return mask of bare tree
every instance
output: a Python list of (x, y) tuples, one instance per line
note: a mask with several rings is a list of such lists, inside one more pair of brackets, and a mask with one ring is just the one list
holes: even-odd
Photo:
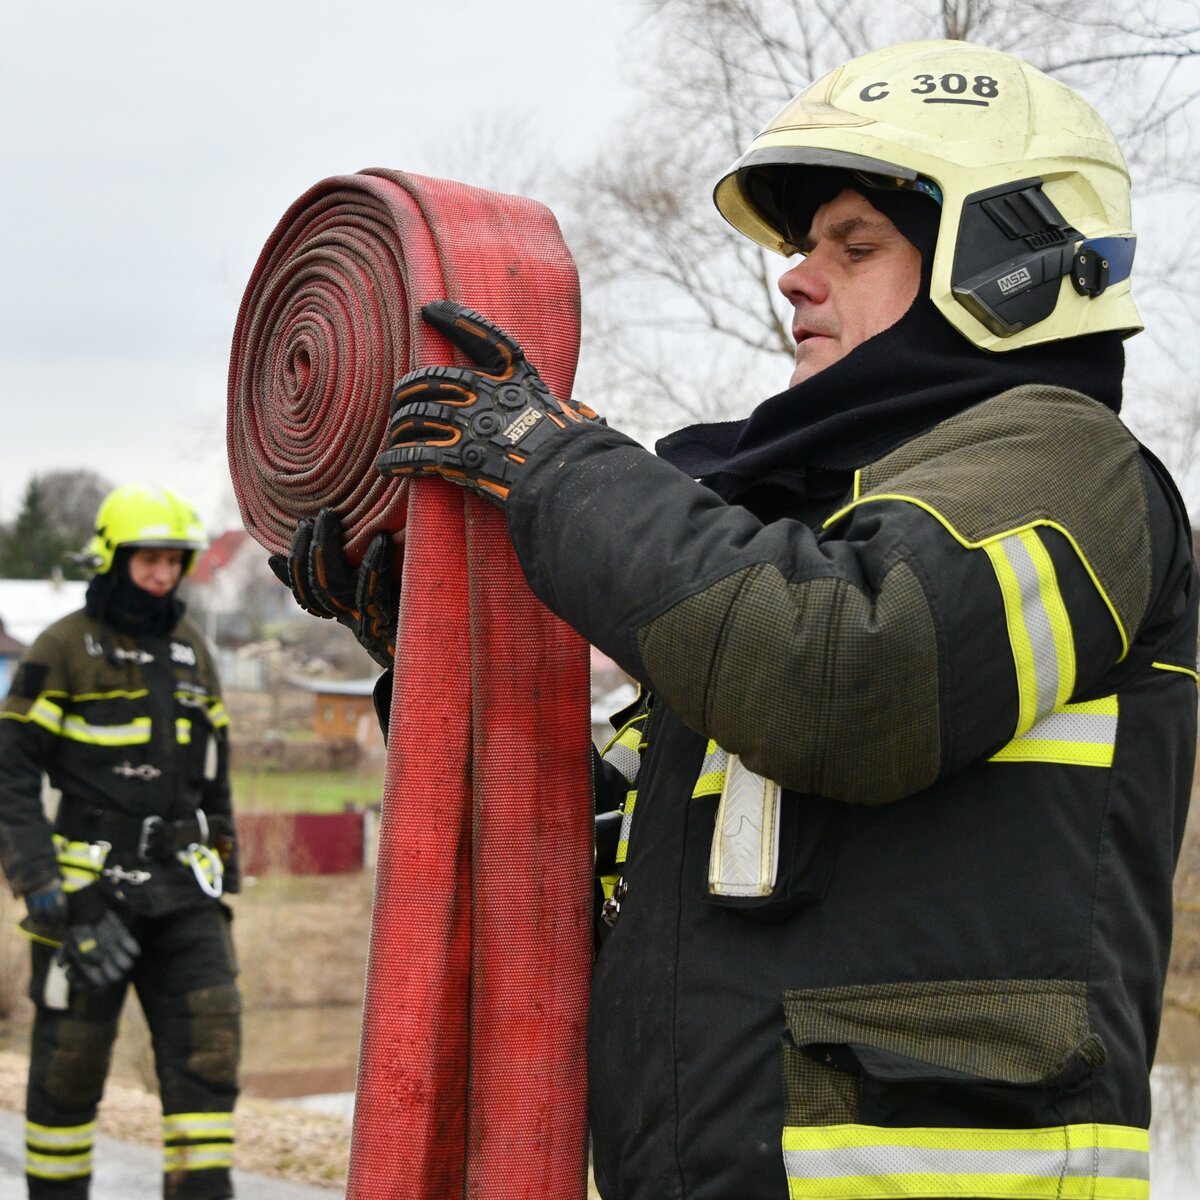
[[(1148, 3), (1136, 0), (903, 0), (888, 8), (865, 0), (651, 0), (643, 30), (639, 85), (645, 101), (616, 138), (573, 183), (568, 231), (583, 274), (586, 334), (579, 390), (627, 427), (646, 437), (688, 420), (708, 420), (744, 414), (759, 397), (781, 387), (793, 347), (775, 283), (784, 264), (726, 228), (711, 206), (711, 186), (772, 114), (805, 85), (839, 64), (874, 47), (931, 36), (968, 39), (1017, 54), (1082, 91), (1113, 126), (1129, 157), (1137, 194), (1194, 204), (1200, 183), (1188, 112), (1199, 91), (1196, 67), (1200, 60), (1200, 15), (1194, 3)], [(1177, 239), (1163, 238), (1164, 252), (1139, 228), (1138, 299), (1149, 307), (1178, 294)], [(1178, 391), (1170, 381), (1157, 376), (1146, 392)], [(1194, 346), (1200, 326), (1192, 316), (1190, 337)], [(1178, 383), (1191, 395), (1196, 386), (1186, 379)]]
[(114, 485), (94, 470), (80, 468), (47, 471), (38, 477), (44, 509), (56, 528), (71, 546), (82, 548), (92, 534), (97, 510), (101, 501)]

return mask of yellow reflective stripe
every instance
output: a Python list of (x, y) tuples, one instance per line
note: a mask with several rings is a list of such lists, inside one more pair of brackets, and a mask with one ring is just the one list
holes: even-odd
[(1118, 661), (1123, 660), (1128, 653), (1130, 644), (1127, 632), (1115, 606), (1074, 536), (1062, 525), (1052, 520), (1038, 519), (1021, 526), (992, 535), (978, 541), (968, 539), (939, 511), (927, 502), (917, 497), (893, 493), (880, 493), (861, 497), (855, 496), (852, 502), (830, 516), (822, 525), (827, 530), (850, 513), (861, 504), (873, 502), (892, 501), (912, 504), (936, 519), (959, 544), (968, 549), (979, 549), (1024, 531), (1042, 527), (1053, 529), (1068, 541), (1108, 610), (1117, 628), (1122, 645), (1122, 651)]
[(1024, 735), (1013, 740), (991, 757), (991, 762), (1043, 762), (1104, 768), (1112, 766), (1119, 721), (1119, 699), (1115, 695), (1095, 700), (1062, 705), (1038, 722)]
[(230, 719), (226, 708), (220, 698), (212, 699), (212, 701), (209, 706), (209, 718), (212, 725), (215, 729), (224, 728), (230, 724)]
[(210, 1143), (189, 1143), (184, 1145), (164, 1147), (163, 1162), (165, 1172), (217, 1169), (233, 1167), (233, 1148), (231, 1143), (223, 1142)]
[(117, 690), (99, 693), (88, 693), (69, 696), (71, 702), (95, 701), (113, 699), (135, 699), (142, 698), (148, 695), (148, 689), (140, 689), (136, 690)]
[(198, 1132), (208, 1137), (233, 1137), (234, 1129), (234, 1121), (232, 1112), (226, 1111), (178, 1113), (164, 1115), (162, 1122), (164, 1138), (187, 1136)]
[(957, 1197), (968, 1196), (1052, 1198), (1067, 1197), (1103, 1197), (1107, 1200), (1145, 1200), (1149, 1195), (1149, 1138), (1146, 1130), (1116, 1125), (1085, 1124), (1037, 1129), (890, 1128), (856, 1125), (784, 1128), (783, 1150), (790, 1197), (829, 1200), (886, 1196)]
[(234, 1125), (233, 1114), (229, 1112), (172, 1113), (163, 1117), (164, 1170), (168, 1172), (224, 1168), (232, 1166), (233, 1157)]
[(1017, 678), (1019, 709), (1015, 735), (1019, 737), (1028, 731), (1039, 718), (1065, 702), (1074, 689), (1076, 668), (1073, 635), (1050, 556), (1036, 533), (1029, 529), (983, 546), (991, 562), (1000, 587)]
[(95, 1121), (76, 1126), (48, 1126), (26, 1121), (26, 1140), (29, 1145), (42, 1149), (87, 1149), (92, 1145), (96, 1126)]
[(50, 1180), (59, 1180), (85, 1177), (91, 1175), (93, 1163), (93, 1156), (90, 1150), (84, 1153), (67, 1155), (44, 1155), (27, 1150), (25, 1168), (26, 1174), (33, 1177)]
[(70, 740), (86, 744), (108, 746), (119, 746), (149, 743), (151, 736), (151, 718), (139, 717), (124, 725), (100, 726), (90, 725), (77, 715), (67, 715), (63, 722), (62, 735)]
[(1160, 670), (1171, 672), (1175, 672), (1186, 675), (1199, 682), (1200, 682), (1200, 674), (1196, 670), (1178, 665), (1155, 661), (1151, 664), (1153, 668)]
[(623, 816), (614, 862), (618, 865), (625, 863), (627, 857), (634, 811), (638, 794), (637, 789), (631, 789), (626, 794), (622, 810)]
[(59, 833), (52, 836), (65, 892), (72, 893), (92, 884), (99, 878), (109, 850), (105, 845), (79, 841), (69, 841)]
[(190, 719), (184, 718), (176, 718), (175, 724), (176, 728), (176, 737), (177, 743), (182, 745), (191, 743), (192, 723)]
[(64, 711), (62, 707), (52, 702), (43, 694), (35, 702), (27, 714), (27, 719), (55, 734), (61, 734), (63, 730)]
[(729, 756), (727, 751), (721, 748), (715, 740), (710, 739), (707, 744), (704, 758), (702, 762), (699, 776), (693, 790), (692, 800), (709, 795), (719, 795), (724, 787)]

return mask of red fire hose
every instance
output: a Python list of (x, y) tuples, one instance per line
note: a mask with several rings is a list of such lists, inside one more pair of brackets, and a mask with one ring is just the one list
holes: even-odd
[(450, 347), (419, 318), (422, 303), (445, 296), (476, 308), (517, 338), (553, 392), (570, 395), (578, 345), (578, 294), (576, 272), (551, 214), (533, 201), (398, 172), (375, 170), (319, 182), (290, 207), (264, 247), (242, 299), (229, 375), (228, 448), (234, 484), (246, 529), (272, 552), (286, 551), (297, 520), (329, 505), (341, 514), (353, 561), (379, 529), (392, 530), (403, 547), (402, 595), (348, 1189), (353, 1200), (572, 1200), (585, 1192), (586, 1102), (584, 1047), (589, 969), (592, 841), (586, 645), (533, 598), (514, 558), (500, 511), (439, 480), (398, 485), (375, 474), (393, 381), (416, 365), (453, 362)]

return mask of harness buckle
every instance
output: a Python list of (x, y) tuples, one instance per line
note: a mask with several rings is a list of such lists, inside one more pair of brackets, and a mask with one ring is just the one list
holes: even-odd
[(622, 875), (617, 881), (614, 887), (612, 895), (604, 900), (601, 910), (601, 918), (610, 928), (614, 927), (620, 912), (621, 904), (628, 892), (628, 884)]

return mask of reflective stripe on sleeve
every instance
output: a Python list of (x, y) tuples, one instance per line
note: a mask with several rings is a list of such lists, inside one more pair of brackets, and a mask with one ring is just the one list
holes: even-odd
[(28, 719), (52, 733), (61, 735), (63, 731), (64, 709), (50, 700), (44, 695), (40, 695), (28, 712)]
[(1075, 651), (1070, 623), (1050, 557), (1035, 530), (1027, 529), (983, 545), (995, 571), (1001, 592), (1017, 678), (1019, 704), (1016, 737), (1026, 733), (1040, 717), (1066, 702), (1075, 687)]
[(1100, 767), (1111, 767), (1114, 757), (1119, 715), (1119, 698), (1115, 695), (1095, 700), (1062, 705), (1040, 720), (1026, 733), (1016, 738), (991, 757), (991, 762), (1047, 762), (1069, 765)]
[(869, 1197), (1026, 1197), (1032, 1200), (1093, 1197), (1109, 1200), (1146, 1200), (1149, 1196), (1149, 1139), (1147, 1131), (1125, 1126), (1088, 1124), (1038, 1129), (888, 1128), (854, 1125), (784, 1128), (783, 1151), (791, 1200), (856, 1200)]
[(192, 723), (190, 719), (184, 718), (176, 718), (175, 724), (177, 744), (184, 745), (190, 744), (192, 739)]

